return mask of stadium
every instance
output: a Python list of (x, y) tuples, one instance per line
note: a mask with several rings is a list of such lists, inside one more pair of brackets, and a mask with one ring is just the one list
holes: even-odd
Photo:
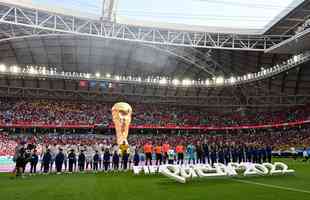
[(0, 0), (0, 198), (4, 200), (19, 199), (147, 199), (197, 199), (310, 200), (310, 14), (310, 0), (168, 0), (91, 0)]

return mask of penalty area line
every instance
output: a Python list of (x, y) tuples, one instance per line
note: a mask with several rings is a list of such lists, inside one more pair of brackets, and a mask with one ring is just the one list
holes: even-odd
[(269, 184), (261, 183), (252, 181), (236, 179), (231, 179), (236, 182), (237, 182), (250, 184), (255, 185), (267, 187), (272, 188), (284, 190), (295, 192), (306, 193), (306, 194), (310, 194), (310, 191), (299, 189), (287, 187), (280, 186)]

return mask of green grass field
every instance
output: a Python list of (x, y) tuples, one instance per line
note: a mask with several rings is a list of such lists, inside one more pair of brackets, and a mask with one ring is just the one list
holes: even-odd
[(49, 176), (39, 175), (22, 179), (11, 179), (9, 174), (0, 174), (0, 200), (16, 200), (20, 199), (35, 200), (92, 200), (97, 199), (103, 200), (107, 199), (138, 200), (142, 199), (153, 200), (162, 200), (166, 199), (171, 200), (178, 200), (182, 199), (193, 200), (197, 199), (246, 200), (310, 200), (310, 163), (303, 163), (299, 161), (285, 160), (281, 160), (289, 165), (289, 168), (297, 170), (295, 176), (256, 177), (248, 178), (203, 179), (189, 182), (185, 184), (180, 184), (160, 175), (146, 176), (147, 175), (136, 176), (131, 173), (115, 173), (81, 174), (47, 175)]

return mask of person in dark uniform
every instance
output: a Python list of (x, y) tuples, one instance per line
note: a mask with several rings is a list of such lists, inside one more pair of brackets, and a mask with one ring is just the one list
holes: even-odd
[(25, 161), (23, 169), (23, 174), (25, 171), (26, 167), (29, 161), (30, 164), (31, 158), (31, 154), (32, 156), (31, 149), (32, 151), (32, 146), (30, 143), (25, 150)]
[(241, 146), (238, 146), (238, 151), (237, 149), (238, 155), (238, 163), (244, 162), (244, 150), (243, 146), (239, 145)]
[(234, 163), (238, 162), (237, 161), (238, 154), (236, 146), (232, 146), (231, 150), (232, 158), (232, 162)]
[(98, 171), (98, 167), (100, 158), (98, 157), (100, 157), (99, 154), (98, 150), (96, 150), (94, 155), (93, 158), (93, 168), (94, 172), (97, 172)]
[(24, 169), (26, 164), (26, 159), (25, 150), (23, 147), (19, 149), (17, 153), (15, 163), (16, 161), (16, 168), (15, 166), (16, 173), (16, 177), (23, 176)]
[(253, 154), (252, 152), (253, 156), (253, 163), (257, 163), (258, 159), (258, 150), (256, 146), (253, 148)]
[(203, 145), (198, 142), (197, 144), (196, 151), (197, 159), (197, 163), (205, 163), (204, 153), (203, 146)]
[(266, 153), (268, 162), (271, 163), (272, 159), (272, 147), (268, 145), (266, 148)]
[(264, 164), (267, 160), (266, 148), (262, 146), (261, 148), (262, 154), (262, 161)]
[(124, 170), (127, 170), (127, 167), (129, 155), (126, 150), (124, 153), (123, 151), (122, 160), (122, 165)]
[(230, 150), (229, 146), (226, 146), (224, 150), (224, 154), (225, 164), (228, 164), (230, 161)]
[(107, 171), (109, 170), (110, 164), (111, 155), (108, 148), (106, 148), (104, 152), (103, 159), (104, 170)]
[(118, 170), (119, 168), (119, 153), (118, 155), (117, 151), (115, 151), (112, 158), (113, 162), (113, 168), (114, 170)]
[(33, 152), (31, 156), (30, 163), (31, 167), (30, 168), (30, 173), (34, 173), (35, 175), (36, 171), (37, 165), (39, 159), (37, 154), (37, 150), (33, 150)]
[(48, 173), (49, 171), (50, 164), (52, 161), (52, 156), (49, 149), (47, 149), (45, 154), (44, 154), (42, 159), (43, 167), (43, 171), (44, 173)]
[(206, 141), (203, 145), (203, 150), (204, 156), (203, 163), (208, 162), (206, 163), (210, 163), (210, 162), (209, 147), (207, 143)]
[(133, 159), (134, 166), (138, 166), (139, 165), (140, 157), (137, 149), (136, 148), (135, 153)]
[(217, 159), (217, 152), (216, 147), (212, 146), (214, 147), (211, 147), (211, 155), (210, 153), (211, 160), (211, 164), (213, 167), (215, 162), (216, 164)]
[(260, 163), (261, 165), (262, 161), (262, 155), (263, 151), (262, 153), (262, 147), (258, 147), (257, 152), (258, 152), (257, 155), (257, 163)]
[(79, 155), (78, 158), (78, 163), (79, 171), (82, 172), (84, 171), (85, 167), (85, 160), (86, 158), (83, 150), (81, 150)]
[(246, 162), (251, 162), (251, 148), (252, 147), (246, 146), (245, 150), (246, 158)]
[(99, 153), (99, 169), (100, 171), (103, 167), (102, 165), (103, 161), (102, 155), (103, 157), (102, 153), (105, 152), (101, 150)]
[(73, 171), (73, 167), (76, 162), (76, 156), (73, 149), (72, 148), (69, 154), (68, 153), (69, 167), (69, 172), (72, 173)]
[(59, 153), (57, 154), (55, 158), (55, 162), (57, 174), (60, 174), (62, 172), (62, 168), (65, 157), (65, 156), (62, 149), (59, 149)]
[(224, 164), (224, 151), (222, 147), (221, 147), (218, 152), (218, 162)]

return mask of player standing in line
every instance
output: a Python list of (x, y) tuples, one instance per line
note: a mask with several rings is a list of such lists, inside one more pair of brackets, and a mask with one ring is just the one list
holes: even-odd
[(87, 146), (86, 149), (86, 154), (85, 152), (86, 160), (86, 170), (90, 170), (88, 169), (92, 170), (93, 166), (93, 151), (91, 147), (89, 146)]
[(177, 160), (177, 164), (183, 164), (184, 162), (184, 146), (181, 144), (180, 144), (176, 146)]
[(156, 165), (161, 165), (162, 163), (162, 146), (158, 144), (155, 148), (156, 158)]
[(75, 164), (76, 162), (76, 154), (74, 153), (74, 149), (71, 149), (69, 155), (68, 153), (69, 167), (69, 173), (72, 173), (73, 171), (74, 162)]
[(138, 166), (140, 161), (140, 158), (139, 153), (137, 149), (135, 149), (135, 154), (134, 152), (133, 160), (134, 166)]
[(174, 164), (175, 157), (175, 153), (173, 148), (171, 148), (170, 150), (169, 148), (167, 155), (168, 155), (167, 159), (168, 157), (168, 164)]
[(78, 167), (80, 172), (84, 172), (85, 164), (86, 157), (85, 156), (83, 149), (82, 150), (81, 148), (80, 153), (78, 156)]
[(98, 150), (96, 150), (94, 155), (93, 158), (93, 170), (95, 174), (98, 170), (99, 161), (100, 159)]
[(146, 156), (146, 158), (145, 165), (149, 165), (148, 164), (152, 165), (152, 148), (153, 148), (150, 142), (149, 142), (145, 144), (144, 147), (144, 152)]
[(162, 145), (163, 159), (163, 163), (166, 164), (168, 160), (168, 152), (170, 148), (170, 145), (166, 142)]
[(55, 163), (57, 174), (61, 174), (62, 170), (62, 166), (64, 161), (64, 157), (65, 157), (63, 153), (63, 150), (61, 149), (59, 149), (59, 153), (56, 155), (55, 159)]
[(119, 167), (119, 155), (117, 151), (115, 150), (112, 158), (113, 162), (113, 167), (114, 171), (118, 171)]
[(31, 156), (30, 163), (31, 164), (30, 173), (31, 173), (35, 174), (36, 172), (36, 171), (38, 160), (39, 159), (37, 154), (37, 150), (35, 149), (32, 154)]
[(103, 162), (104, 170), (107, 171), (109, 170), (110, 164), (111, 155), (109, 150), (110, 149), (106, 148), (103, 155)]
[(187, 147), (186, 151), (188, 158), (188, 164), (192, 163), (191, 162), (191, 160), (194, 165), (195, 163), (195, 147), (191, 142)]

